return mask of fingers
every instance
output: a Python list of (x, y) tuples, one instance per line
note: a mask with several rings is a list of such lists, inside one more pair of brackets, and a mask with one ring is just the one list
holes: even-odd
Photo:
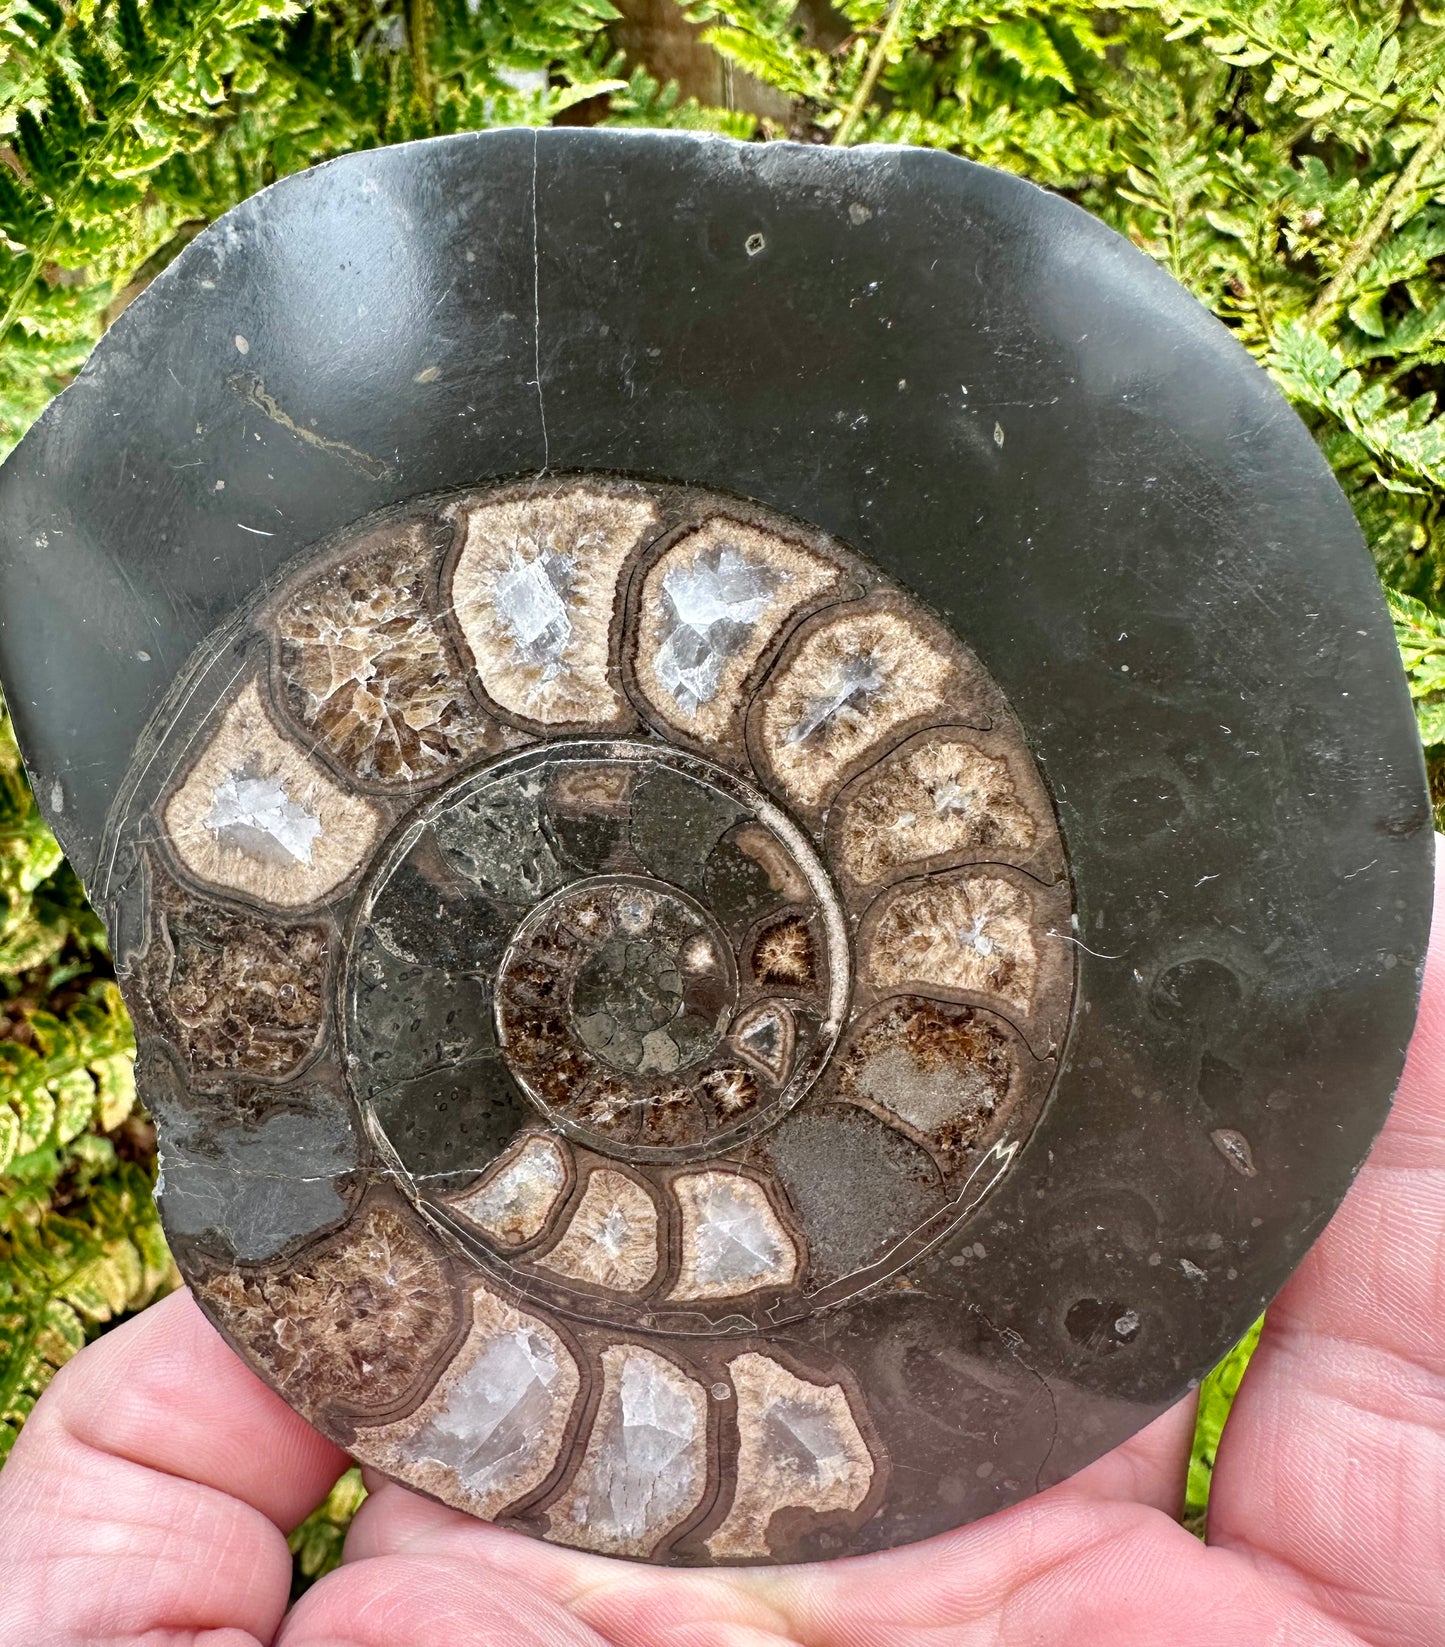
[(358, 1518), (346, 1565), (322, 1586), (325, 1606), (304, 1597), (278, 1647), (421, 1647), (444, 1641), (451, 1647), (531, 1647), (537, 1640), (575, 1647), (881, 1647), (999, 1647), (1003, 1643), (1078, 1643), (1080, 1647), (1201, 1647), (1269, 1640), (1271, 1647), (1360, 1647), (1359, 1639), (1245, 1557), (1207, 1549), (1168, 1518), (1148, 1509), (1055, 1491), (957, 1532), (900, 1550), (810, 1567), (679, 1572), (640, 1567), (560, 1549), (470, 1519), (384, 1485)]
[(535, 1589), (499, 1575), (477, 1561), (457, 1561), (445, 1550), (428, 1555), (379, 1557), (329, 1575), (305, 1594), (292, 1610), (274, 1647), (497, 1647), (605, 1647), (603, 1640), (563, 1605)]
[(134, 1642), (169, 1631), (165, 1646), (245, 1647), (270, 1640), (286, 1606), (292, 1570), (284, 1534), (326, 1494), (346, 1460), (250, 1373), (204, 1319), (187, 1293), (170, 1297), (85, 1350), (60, 1372), (31, 1415), (0, 1478), (0, 1530), (4, 1551), (4, 1583), (0, 1585), (0, 1647)]
[(1221, 1444), (1211, 1495), (1210, 1537), (1292, 1572), (1337, 1615), (1382, 1643), (1437, 1643), (1445, 1604), (1445, 1243), (1445, 864), (1437, 874), (1434, 933), (1419, 1024), (1389, 1123), (1339, 1213), (1274, 1305)]
[(1140, 1504), (1177, 1519), (1182, 1513), (1198, 1403), (1197, 1391), (1116, 1448), (1052, 1490), (1061, 1497)]
[[(467, 1558), (475, 1560), (485, 1547), (486, 1560), (503, 1563), (532, 1581), (568, 1584), (577, 1563), (593, 1560), (488, 1526), (408, 1490), (368, 1469), (363, 1472), (369, 1495), (351, 1525), (346, 1542), (346, 1561), (359, 1562), (431, 1546), (437, 1539), (456, 1534), (467, 1540)], [(1046, 1494), (1048, 1501), (1069, 1501), (1084, 1504), (1110, 1502), (1141, 1504), (1176, 1519), (1181, 1511), (1197, 1401), (1190, 1396), (1121, 1446)], [(638, 1568), (620, 1569), (637, 1575)]]

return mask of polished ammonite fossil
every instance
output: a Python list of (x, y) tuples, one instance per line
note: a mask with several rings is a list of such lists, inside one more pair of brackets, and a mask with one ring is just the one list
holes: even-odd
[(360, 1457), (456, 1506), (597, 1551), (649, 1558), (675, 1547), (713, 1561), (775, 1556), (772, 1528), (844, 1531), (876, 1513), (890, 1467), (848, 1354), (798, 1343), (792, 1324), (878, 1284), (908, 1287), (910, 1265), (980, 1203), (1027, 1135), (1054, 1073), (1073, 991), (1070, 885), (1052, 803), (1004, 697), (957, 635), (861, 557), (819, 532), (725, 495), (577, 474), (417, 501), (309, 556), (206, 650), (138, 766), (116, 828), (137, 846), (133, 920), (144, 934), (128, 976), (164, 1129), (164, 1208), (188, 1273), (211, 1314), (276, 1386)]
[(197, 236), (110, 328), (91, 361), (0, 469), (0, 669), (40, 805), (105, 921), (138, 1036), (138, 1087), (160, 1127), (162, 1219), (184, 1275), (213, 1322), (276, 1390), (356, 1457), (445, 1502), (567, 1545), (670, 1564), (803, 1561), (872, 1551), (945, 1532), (1062, 1481), (1176, 1403), (1254, 1320), (1338, 1204), (1385, 1115), (1412, 1025), (1430, 910), (1431, 817), (1413, 712), (1375, 575), (1350, 510), (1307, 431), (1239, 345), (1152, 261), (1062, 198), (933, 150), (740, 143), (704, 135), (578, 128), (474, 133), (358, 153), (281, 180)]

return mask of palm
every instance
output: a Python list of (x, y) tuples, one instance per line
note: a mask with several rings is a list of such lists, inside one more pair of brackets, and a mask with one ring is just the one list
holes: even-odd
[(324, 1494), (346, 1461), (245, 1370), (184, 1296), (172, 1298), (77, 1358), (38, 1407), (0, 1481), (0, 1647), (71, 1647), (98, 1642), (165, 1647), (585, 1647), (930, 1647), (1270, 1643), (1270, 1647), (1439, 1646), (1445, 1604), (1445, 926), (1441, 918), (1411, 1063), (1390, 1123), (1341, 1212), (1276, 1305), (1241, 1391), (1215, 1474), (1207, 1548), (1176, 1524), (1192, 1415), (1182, 1406), (1068, 1483), (981, 1523), (912, 1548), (810, 1568), (671, 1574), (568, 1552), (475, 1522), (390, 1484), (378, 1484), (352, 1527), (345, 1564), (285, 1614), (291, 1564), (283, 1536)]

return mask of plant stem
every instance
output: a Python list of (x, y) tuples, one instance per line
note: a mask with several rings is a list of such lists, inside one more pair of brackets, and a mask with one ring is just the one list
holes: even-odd
[(1418, 147), (1359, 236), (1350, 245), (1335, 273), (1321, 291), (1310, 311), (1310, 320), (1317, 324), (1326, 319), (1348, 294), (1359, 274), (1391, 227), (1396, 212), (1418, 188), (1426, 170), (1445, 147), (1445, 111), (1442, 111), (1422, 143)]
[(407, 33), (412, 69), (413, 89), (423, 108), (430, 114), (434, 107), (433, 90), (430, 71), (428, 34), (429, 12), (429, 0), (406, 0)]
[(909, 0), (893, 0), (892, 6), (871, 54), (856, 92), (831, 140), (831, 144), (840, 146), (848, 143), (854, 129), (870, 101), (883, 68), (887, 53), (898, 35)]

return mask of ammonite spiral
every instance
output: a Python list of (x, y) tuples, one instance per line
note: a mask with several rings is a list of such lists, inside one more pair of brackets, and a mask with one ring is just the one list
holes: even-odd
[(1348, 505), (1308, 432), (1233, 339), (1145, 255), (1057, 196), (932, 150), (737, 143), (707, 135), (578, 128), (474, 133), (358, 153), (279, 181), (197, 236), (106, 333), (91, 362), (0, 469), (0, 668), (38, 801), (104, 918), (139, 1035), (139, 1090), (160, 1124), (163, 1219), (184, 1274), (216, 1325), (282, 1395), (355, 1455), (448, 1503), (575, 1547), (675, 1564), (828, 1559), (931, 1537), (1015, 1503), (1084, 1467), (1175, 1404), (1249, 1326), (1337, 1206), (1385, 1116), (1413, 1021), (1431, 897), (1431, 823), (1416, 726), (1376, 578)]
[(358, 1456), (453, 1505), (607, 1554), (720, 1561), (778, 1558), (804, 1534), (855, 1528), (887, 1499), (890, 1462), (847, 1354), (799, 1353), (788, 1327), (872, 1287), (907, 1284), (910, 1265), (980, 1203), (1026, 1137), (1049, 1087), (1072, 1003), (1071, 896), (1054, 810), (1017, 720), (966, 645), (918, 601), (840, 543), (734, 498), (634, 481), (575, 474), (417, 502), (309, 557), (210, 650), (135, 779), (126, 828), (144, 841), (144, 953), (130, 980), (153, 1064), (166, 1072), (163, 1208), (197, 1292), (217, 1323), (279, 1389)]

